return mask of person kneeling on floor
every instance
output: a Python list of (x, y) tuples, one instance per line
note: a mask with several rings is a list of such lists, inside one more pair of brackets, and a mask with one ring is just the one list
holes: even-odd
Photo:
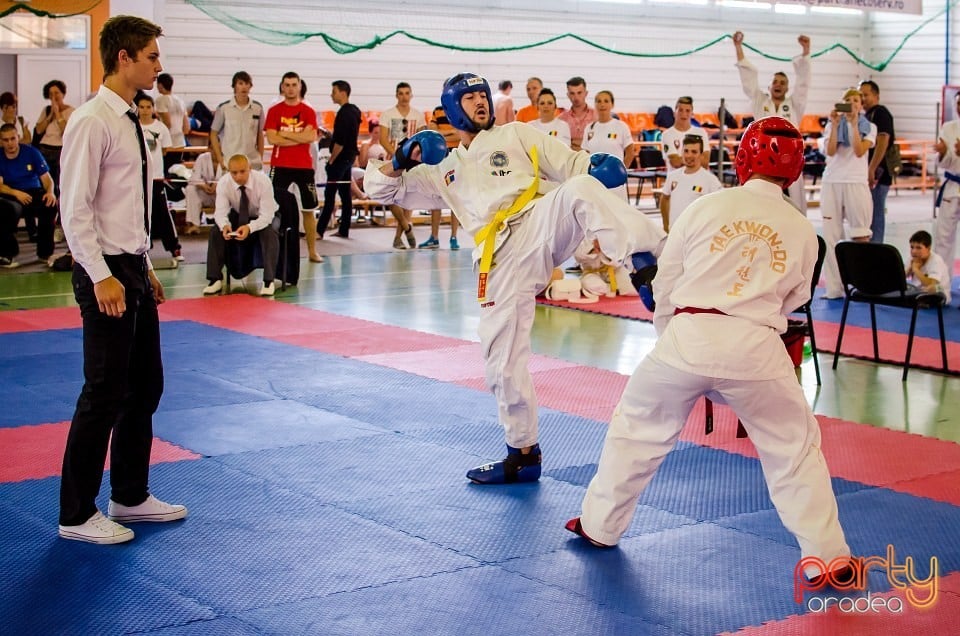
[[(248, 157), (239, 154), (231, 157), (228, 162), (228, 172), (218, 181), (214, 219), (219, 232), (211, 231), (208, 244), (207, 263), (207, 278), (210, 284), (204, 288), (203, 293), (207, 295), (219, 293), (223, 288), (223, 269), (226, 262), (226, 251), (227, 241), (244, 242), (254, 235), (259, 240), (262, 252), (264, 267), (263, 285), (260, 292), (260, 296), (272, 296), (274, 292), (274, 281), (279, 252), (279, 235), (274, 223), (278, 206), (273, 193), (273, 185), (267, 175), (259, 171), (251, 171)], [(244, 247), (252, 250), (252, 242)]]

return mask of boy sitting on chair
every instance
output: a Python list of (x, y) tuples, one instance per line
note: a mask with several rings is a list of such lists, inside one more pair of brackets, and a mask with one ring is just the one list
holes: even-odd
[(905, 271), (908, 284), (922, 291), (932, 293), (939, 293), (944, 295), (946, 304), (951, 303), (950, 284), (950, 273), (943, 259), (937, 254), (931, 251), (932, 237), (928, 232), (922, 230), (914, 233), (910, 238), (910, 260)]
[(228, 162), (228, 174), (223, 175), (217, 184), (216, 193), (215, 222), (220, 231), (210, 231), (207, 259), (207, 278), (210, 284), (203, 289), (203, 295), (218, 294), (223, 288), (223, 268), (226, 263), (226, 241), (244, 242), (254, 234), (259, 239), (263, 258), (263, 284), (260, 291), (260, 296), (273, 296), (275, 272), (279, 253), (279, 235), (273, 223), (279, 206), (274, 197), (272, 181), (261, 171), (251, 171), (249, 160), (245, 155), (238, 154), (231, 157)]

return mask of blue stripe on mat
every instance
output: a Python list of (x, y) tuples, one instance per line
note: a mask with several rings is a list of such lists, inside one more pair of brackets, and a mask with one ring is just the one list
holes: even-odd
[[(877, 330), (908, 335), (911, 310), (876, 306)], [(819, 288), (812, 305), (812, 314), (815, 321), (831, 322), (839, 325), (841, 318), (844, 301), (840, 299), (836, 300), (823, 300), (821, 297), (824, 290)], [(936, 311), (931, 309), (925, 309), (918, 312), (915, 335), (939, 340), (939, 330)], [(948, 341), (960, 341), (960, 313), (954, 306), (945, 306), (943, 309), (945, 336)], [(869, 306), (864, 303), (851, 303), (848, 312), (847, 325), (871, 329)]]

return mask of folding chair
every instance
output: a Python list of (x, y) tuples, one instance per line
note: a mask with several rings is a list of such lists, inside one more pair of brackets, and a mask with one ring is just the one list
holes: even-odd
[(845, 298), (833, 361), (833, 370), (837, 367), (850, 302), (868, 303), (870, 310), (874, 361), (879, 362), (878, 338), (875, 305), (911, 309), (911, 316), (906, 353), (903, 368), (902, 381), (906, 380), (909, 370), (918, 310), (922, 307), (931, 307), (937, 310), (943, 371), (948, 371), (945, 335), (942, 309), (945, 302), (944, 294), (925, 292), (907, 285), (904, 263), (897, 248), (888, 244), (844, 241), (837, 244), (835, 250), (839, 272), (844, 289)]

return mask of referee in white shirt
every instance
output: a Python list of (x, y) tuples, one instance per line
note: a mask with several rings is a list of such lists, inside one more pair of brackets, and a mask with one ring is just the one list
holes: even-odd
[[(164, 292), (148, 258), (151, 189), (147, 184), (151, 166), (133, 101), (137, 90), (150, 90), (162, 68), (159, 59), (160, 27), (135, 16), (115, 16), (106, 22), (100, 34), (100, 51), (106, 79), (95, 97), (76, 110), (64, 137), (61, 210), (63, 230), (74, 258), (73, 285), (83, 324), (85, 381), (70, 428), (63, 463), (60, 498), (59, 535), (64, 538), (103, 544), (131, 541), (133, 532), (118, 522), (169, 521), (186, 517), (186, 507), (164, 503), (149, 494), (148, 477), (152, 437), (152, 418), (162, 394), (163, 380), (157, 304), (164, 302)], [(98, 511), (95, 501), (101, 484), (108, 445), (111, 453), (109, 520)]]

